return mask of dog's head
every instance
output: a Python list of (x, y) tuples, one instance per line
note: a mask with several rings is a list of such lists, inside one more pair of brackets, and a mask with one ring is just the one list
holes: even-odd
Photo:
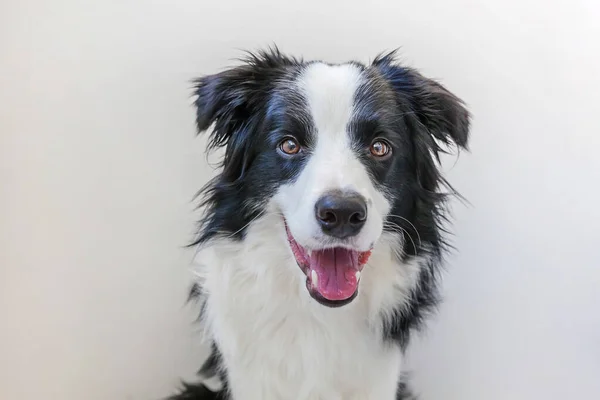
[[(470, 119), (460, 100), (439, 84), (397, 64), (392, 54), (379, 57), (369, 66), (353, 62), (337, 65), (297, 60), (275, 50), (248, 56), (243, 65), (198, 79), (196, 89), (197, 124), (200, 132), (214, 124), (210, 147), (225, 147), (223, 170), (205, 189), (207, 214), (198, 243), (221, 234), (242, 238), (249, 223), (273, 206), (282, 216), (290, 248), (306, 278), (307, 288), (313, 297), (324, 305), (337, 306), (350, 302), (356, 295), (361, 271), (374, 245), (385, 231), (397, 233), (401, 239), (415, 231), (421, 238), (419, 246), (439, 246), (438, 220), (440, 195), (436, 192), (442, 180), (437, 169), (437, 157), (443, 143), (466, 147)], [(403, 251), (408, 257), (419, 250), (414, 242)]]

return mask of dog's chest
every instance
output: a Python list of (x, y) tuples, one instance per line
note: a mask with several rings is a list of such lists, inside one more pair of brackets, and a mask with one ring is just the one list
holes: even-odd
[(234, 400), (275, 399), (286, 400), (393, 399), (400, 373), (400, 350), (382, 341), (381, 336), (366, 320), (366, 306), (359, 301), (338, 309), (326, 308), (310, 298), (300, 279), (290, 279), (289, 271), (280, 272), (272, 266), (250, 272), (236, 265), (222, 265), (207, 275), (205, 285), (208, 293), (207, 318), (211, 332), (223, 355)]

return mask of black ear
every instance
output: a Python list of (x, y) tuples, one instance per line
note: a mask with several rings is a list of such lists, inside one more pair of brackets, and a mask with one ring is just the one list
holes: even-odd
[(431, 79), (426, 78), (416, 71), (412, 70), (408, 73), (414, 86), (415, 106), (421, 122), (426, 126), (431, 134), (437, 139), (447, 144), (449, 139), (462, 148), (467, 148), (468, 144), (470, 123), (470, 115), (462, 101), (440, 84)]
[(199, 132), (205, 131), (215, 122), (215, 127), (211, 137), (210, 145), (215, 148), (228, 144), (232, 136), (239, 135), (241, 130), (248, 134), (248, 126), (260, 115), (260, 108), (265, 106), (266, 97), (288, 68), (298, 64), (298, 60), (284, 55), (275, 47), (253, 53), (247, 53), (246, 57), (241, 59), (241, 65), (224, 71), (220, 73), (203, 77), (195, 80), (194, 94), (197, 98), (195, 102), (197, 127)]
[(390, 83), (401, 101), (407, 102), (420, 122), (434, 138), (446, 144), (453, 142), (459, 147), (467, 148), (469, 136), (470, 115), (461, 100), (436, 81), (426, 78), (415, 70), (399, 66), (395, 63), (394, 52), (386, 55), (378, 57), (373, 64)]
[(251, 112), (250, 107), (250, 99), (253, 85), (252, 72), (247, 64), (216, 74), (203, 77), (196, 80), (194, 94), (196, 98), (195, 103), (197, 128), (199, 133), (205, 131), (215, 122), (215, 126), (211, 136), (210, 147), (219, 147), (227, 144), (232, 135)]

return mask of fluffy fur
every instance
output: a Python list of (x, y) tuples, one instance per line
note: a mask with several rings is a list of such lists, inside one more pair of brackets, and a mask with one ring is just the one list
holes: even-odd
[[(240, 66), (196, 80), (197, 125), (200, 133), (213, 125), (210, 148), (225, 147), (222, 170), (202, 191), (205, 212), (197, 239), (196, 281), (191, 294), (201, 304), (201, 319), (213, 352), (200, 371), (202, 379), (219, 378), (217, 388), (206, 383), (187, 385), (171, 400), (258, 400), (269, 399), (288, 400), (413, 399), (403, 379), (403, 353), (413, 332), (438, 302), (437, 278), (445, 246), (443, 225), (447, 192), (454, 193), (438, 171), (438, 156), (446, 144), (466, 148), (469, 131), (469, 116), (461, 101), (437, 83), (396, 62), (392, 53), (377, 57), (370, 66), (354, 62), (337, 65), (305, 61), (285, 56), (276, 49), (249, 55)], [(301, 268), (291, 249), (286, 229), (308, 253), (330, 248), (373, 253), (361, 273), (356, 298), (335, 309), (309, 293), (314, 284)], [(315, 202), (331, 191), (354, 194), (365, 201), (368, 213), (360, 232), (347, 238), (333, 238), (323, 232), (315, 215)], [(378, 139), (390, 146), (390, 155), (376, 158), (369, 150)], [(302, 150), (294, 155), (282, 153), (280, 143), (291, 137)]]

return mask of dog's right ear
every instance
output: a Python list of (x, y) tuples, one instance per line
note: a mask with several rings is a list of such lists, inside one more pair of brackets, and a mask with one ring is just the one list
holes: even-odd
[(196, 80), (194, 89), (197, 127), (199, 132), (205, 131), (215, 122), (215, 127), (211, 137), (209, 145), (214, 148), (227, 145), (233, 136), (238, 136), (233, 141), (238, 142), (247, 139), (248, 129), (259, 113), (259, 109), (264, 103), (266, 95), (286, 68), (298, 64), (298, 60), (284, 55), (275, 47), (254, 53), (247, 53), (246, 57), (241, 59), (242, 65), (234, 67), (217, 74), (203, 77)]
[(226, 145), (233, 134), (251, 113), (250, 98), (254, 81), (252, 71), (246, 64), (220, 73), (199, 78), (195, 82), (194, 94), (196, 98), (194, 104), (196, 108), (196, 125), (199, 133), (206, 131), (214, 122), (215, 126), (209, 142), (211, 147), (220, 147)]

